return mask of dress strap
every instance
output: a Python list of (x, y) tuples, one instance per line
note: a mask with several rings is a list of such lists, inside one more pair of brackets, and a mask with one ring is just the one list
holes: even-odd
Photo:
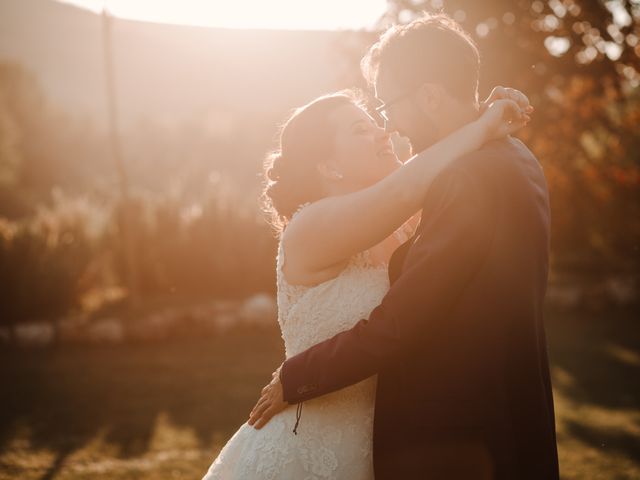
[(309, 205), (311, 205), (312, 202), (305, 202), (301, 204), (300, 204), (296, 210), (291, 216), (291, 220), (292, 219), (305, 207)]

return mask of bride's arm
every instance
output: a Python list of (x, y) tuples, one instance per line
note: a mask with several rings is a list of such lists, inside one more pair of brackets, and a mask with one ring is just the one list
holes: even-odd
[[(409, 160), (400, 168), (370, 187), (348, 194), (324, 198), (302, 210), (287, 227), (285, 236), (288, 258), (293, 258), (298, 271), (320, 272), (340, 263), (356, 253), (367, 249), (381, 242), (419, 210), (425, 195), (434, 178), (454, 160), (477, 149), (490, 139), (502, 137), (522, 127), (529, 118), (512, 100), (498, 100), (477, 120), (468, 124)], [(508, 119), (515, 117), (515, 121), (509, 124)]]

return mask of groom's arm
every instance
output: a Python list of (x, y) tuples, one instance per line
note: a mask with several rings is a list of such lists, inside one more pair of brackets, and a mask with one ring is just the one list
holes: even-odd
[(280, 377), (285, 401), (292, 404), (320, 396), (356, 383), (376, 373), (387, 365), (403, 351), (428, 348), (428, 341), (435, 339), (459, 297), (487, 254), (493, 235), (494, 213), (489, 196), (478, 181), (468, 171), (457, 168), (450, 168), (439, 176), (430, 189), (425, 199), (421, 229), (408, 254), (403, 272), (392, 286), (380, 305), (373, 310), (368, 319), (361, 320), (355, 326), (328, 339), (285, 361), (280, 370)]

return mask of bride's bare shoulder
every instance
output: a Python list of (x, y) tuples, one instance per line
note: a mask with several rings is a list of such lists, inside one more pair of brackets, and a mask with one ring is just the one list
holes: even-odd
[(297, 251), (298, 243), (302, 245), (307, 242), (309, 238), (314, 236), (317, 232), (321, 218), (325, 217), (325, 213), (331, 202), (326, 198), (311, 202), (306, 202), (298, 206), (296, 210), (291, 216), (281, 234), (281, 238), (286, 238), (290, 247)]
[(311, 287), (336, 277), (347, 265), (349, 259), (322, 269), (316, 269), (310, 268), (305, 247), (306, 239), (310, 235), (314, 235), (315, 222), (313, 221), (314, 211), (318, 202), (301, 205), (291, 218), (281, 233), (280, 241), (284, 259), (281, 269), (286, 281), (291, 285)]

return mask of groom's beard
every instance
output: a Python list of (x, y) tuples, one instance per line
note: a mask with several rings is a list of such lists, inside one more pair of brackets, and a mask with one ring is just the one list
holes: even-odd
[(411, 146), (411, 154), (414, 155), (423, 151), (430, 147), (441, 139), (441, 136), (435, 122), (425, 115), (424, 115), (421, 120), (420, 124), (415, 135), (410, 136), (409, 138)]

